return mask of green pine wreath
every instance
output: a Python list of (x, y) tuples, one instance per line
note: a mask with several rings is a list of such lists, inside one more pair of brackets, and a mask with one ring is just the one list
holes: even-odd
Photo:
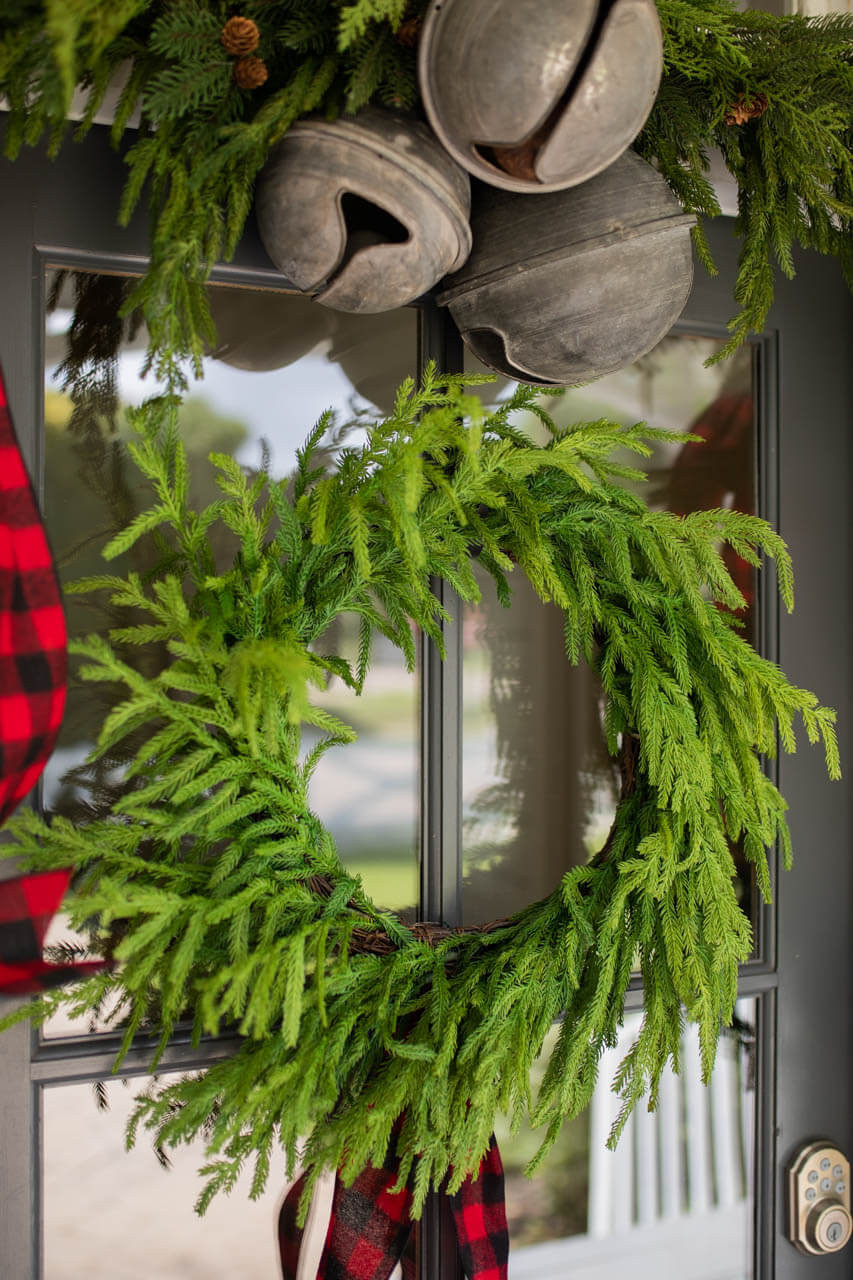
[[(732, 845), (737, 843), (769, 895), (768, 852), (777, 842), (790, 858), (784, 803), (761, 760), (794, 747), (794, 718), (824, 744), (829, 774), (840, 776), (832, 713), (741, 638), (735, 613), (744, 603), (719, 554), (726, 543), (753, 565), (773, 555), (783, 601), (792, 607), (791, 565), (783, 541), (761, 519), (725, 509), (677, 515), (652, 510), (619, 483), (643, 474), (615, 460), (672, 434), (600, 421), (559, 430), (541, 407), (541, 392), (523, 386), (495, 410), (431, 367), (420, 386), (402, 385), (391, 417), (370, 427), (364, 448), (344, 449), (333, 472), (317, 461), (328, 414), (307, 439), (290, 482), (247, 473), (229, 456), (211, 455), (223, 496), (201, 513), (189, 509), (186, 454), (177, 433), (177, 397), (163, 396), (132, 412), (139, 434), (131, 452), (157, 499), (106, 547), (107, 559), (156, 533), (164, 562), (152, 576), (98, 577), (76, 587), (108, 593), (128, 624), (75, 645), (85, 680), (114, 682), (124, 693), (104, 725), (93, 759), (125, 761), (121, 795), (110, 813), (77, 824), (22, 814), (3, 853), (36, 870), (72, 865), (77, 869), (69, 916), (117, 964), (73, 988), (49, 993), (13, 1016), (43, 1019), (61, 1005), (79, 1017), (114, 1000), (113, 1022), (125, 1030), (120, 1060), (140, 1031), (159, 1036), (152, 1072), (180, 1021), (191, 1019), (194, 1036), (238, 1033), (239, 1049), (203, 1073), (153, 1082), (137, 1102), (128, 1137), (144, 1126), (163, 1149), (203, 1137), (208, 1155), (200, 1210), (254, 1161), (251, 1195), (261, 1194), (273, 1162), (342, 1168), (345, 1180), (384, 1156), (393, 1126), (400, 1120), (401, 1181), (413, 1174), (417, 1215), (429, 1187), (456, 1186), (479, 1162), (500, 1109), (544, 1127), (540, 1156), (591, 1098), (603, 1046), (615, 1044), (631, 970), (642, 969), (646, 1018), (615, 1083), (625, 1102), (612, 1141), (641, 1095), (653, 1100), (666, 1062), (678, 1063), (684, 1015), (698, 1023), (706, 1079), (722, 1025), (732, 1017), (739, 963), (750, 953), (750, 927), (734, 895)], [(567, 660), (590, 663), (601, 679), (607, 745), (623, 771), (620, 802), (606, 846), (586, 865), (568, 870), (550, 895), (505, 920), (465, 931), (404, 922), (372, 903), (310, 808), (309, 782), (320, 754), (353, 740), (353, 730), (310, 702), (310, 687), (335, 674), (360, 693), (368, 671), (372, 635), (382, 632), (415, 664), (411, 620), (441, 648), (445, 614), (431, 584), (440, 578), (468, 601), (479, 598), (473, 559), (490, 573), (505, 604), (516, 574), (564, 612)], [(362, 639), (356, 663), (322, 650), (329, 624), (343, 612), (359, 615)], [(214, 565), (209, 534), (217, 522), (236, 537), (236, 557), (225, 571)], [(561, 1029), (537, 1096), (531, 1097), (530, 1071), (555, 1020)], [(512, 425), (521, 409), (537, 415), (551, 432), (541, 447)], [(155, 645), (160, 668), (143, 674), (125, 655)], [(300, 747), (302, 725), (316, 725), (324, 736), (306, 756)]]

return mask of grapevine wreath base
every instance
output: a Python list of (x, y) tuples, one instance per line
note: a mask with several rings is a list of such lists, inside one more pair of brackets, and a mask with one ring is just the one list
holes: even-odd
[[(490, 412), (456, 379), (427, 370), (421, 387), (402, 385), (391, 417), (369, 427), (364, 447), (343, 449), (332, 472), (317, 463), (328, 416), (312, 432), (289, 482), (248, 473), (227, 455), (211, 455), (223, 496), (201, 513), (189, 508), (186, 454), (176, 432), (178, 398), (164, 395), (131, 412), (139, 434), (131, 452), (156, 498), (104, 551), (109, 560), (156, 533), (162, 562), (156, 573), (92, 578), (75, 589), (107, 593), (125, 624), (76, 644), (82, 678), (123, 688), (91, 758), (121, 780), (108, 811), (93, 805), (82, 824), (21, 814), (3, 851), (33, 872), (75, 866), (69, 916), (113, 966), (14, 1014), (43, 1019), (61, 1004), (81, 1017), (110, 1003), (126, 1049), (142, 1030), (159, 1036), (152, 1072), (179, 1021), (192, 1020), (194, 1037), (239, 1032), (240, 1048), (202, 1074), (152, 1082), (130, 1122), (129, 1141), (144, 1126), (164, 1149), (203, 1136), (208, 1154), (199, 1210), (253, 1163), (252, 1195), (260, 1195), (273, 1162), (307, 1166), (306, 1199), (320, 1169), (337, 1168), (344, 1184), (383, 1160), (396, 1134), (400, 1187), (410, 1181), (414, 1217), (431, 1186), (455, 1193), (486, 1152), (498, 1110), (544, 1127), (541, 1155), (591, 1098), (602, 1048), (615, 1042), (630, 974), (639, 963), (645, 986), (644, 1026), (614, 1081), (624, 1101), (612, 1141), (641, 1095), (653, 1102), (664, 1065), (677, 1062), (684, 1014), (698, 1023), (707, 1078), (721, 1025), (731, 1017), (739, 962), (749, 954), (750, 930), (733, 889), (733, 844), (753, 864), (762, 893), (769, 893), (767, 849), (788, 846), (784, 799), (762, 769), (761, 758), (794, 747), (793, 720), (799, 715), (811, 741), (823, 738), (830, 775), (839, 776), (832, 713), (740, 638), (736, 612), (744, 603), (718, 552), (726, 543), (753, 565), (772, 554), (783, 600), (792, 607), (790, 562), (782, 540), (760, 519), (722, 508), (681, 517), (651, 509), (619, 482), (641, 476), (620, 460), (666, 433), (600, 421), (558, 430), (529, 387)], [(458, 931), (430, 921), (410, 926), (372, 902), (309, 807), (309, 779), (322, 752), (352, 740), (353, 730), (310, 702), (308, 688), (335, 675), (359, 692), (368, 671), (372, 634), (379, 630), (416, 662), (411, 622), (441, 647), (444, 612), (430, 584), (440, 578), (467, 600), (478, 599), (473, 557), (491, 574), (505, 603), (515, 574), (564, 611), (568, 661), (591, 663), (601, 681), (607, 742), (623, 773), (621, 796), (607, 844), (587, 865), (570, 869), (550, 895), (505, 920)], [(344, 611), (361, 619), (358, 661), (322, 651), (329, 624)], [(530, 1070), (554, 1021), (561, 1030), (538, 1093), (531, 1096)], [(231, 531), (238, 549), (227, 569), (214, 564), (210, 535), (217, 524)], [(521, 412), (537, 415), (551, 433), (543, 447), (513, 426)], [(318, 726), (323, 737), (307, 754), (301, 749), (301, 725)]]

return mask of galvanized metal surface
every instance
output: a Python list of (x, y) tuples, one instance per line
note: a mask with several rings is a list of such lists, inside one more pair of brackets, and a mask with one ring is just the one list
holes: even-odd
[(625, 154), (603, 173), (579, 187), (532, 200), (483, 186), (476, 190), (472, 215), (475, 248), (464, 267), (446, 282), (438, 302), (448, 305), (467, 345), (489, 367), (523, 381), (561, 386), (590, 380), (624, 366), (652, 348), (677, 320), (689, 296), (693, 269), (689, 229), (695, 219), (684, 213), (663, 179), (633, 152)]
[(653, 105), (662, 71), (662, 36), (654, 0), (576, 0), (571, 5), (562, 0), (434, 0), (425, 20), (419, 51), (419, 75), (422, 99), (433, 128), (449, 152), (474, 175), (495, 186), (519, 192), (549, 192), (582, 183), (612, 163), (638, 135)]
[(425, 125), (393, 113), (368, 108), (355, 117), (329, 122), (315, 118), (297, 123), (274, 149), (257, 185), (256, 202), (259, 232), (271, 259), (287, 278), (324, 305), (347, 312), (370, 313), (402, 306), (432, 288), (447, 272), (462, 266), (471, 248), (469, 178), (442, 148)]

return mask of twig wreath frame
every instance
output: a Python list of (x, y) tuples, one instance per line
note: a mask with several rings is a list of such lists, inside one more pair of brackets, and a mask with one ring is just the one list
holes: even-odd
[[(645, 1020), (615, 1082), (625, 1102), (612, 1139), (644, 1092), (653, 1103), (663, 1067), (678, 1060), (684, 1014), (698, 1023), (707, 1078), (721, 1025), (730, 1018), (751, 929), (734, 896), (731, 844), (737, 841), (768, 895), (767, 851), (778, 841), (790, 857), (784, 800), (762, 768), (762, 757), (794, 748), (794, 718), (824, 747), (830, 776), (840, 776), (832, 713), (743, 641), (733, 612), (744, 603), (718, 552), (725, 542), (754, 565), (773, 555), (783, 601), (792, 607), (791, 565), (783, 541), (759, 518), (721, 509), (682, 516), (652, 511), (618, 481), (643, 475), (613, 457), (673, 435), (601, 421), (558, 430), (530, 387), (490, 411), (456, 379), (427, 369), (420, 388), (404, 383), (389, 418), (370, 427), (364, 448), (344, 449), (334, 472), (316, 464), (316, 449), (330, 421), (322, 418), (301, 451), (291, 483), (246, 474), (231, 457), (211, 454), (223, 496), (201, 513), (189, 508), (186, 454), (177, 433), (178, 398), (164, 395), (131, 412), (138, 434), (131, 454), (153, 487), (156, 501), (107, 546), (108, 559), (154, 533), (164, 558), (155, 574), (93, 577), (75, 588), (107, 592), (129, 624), (75, 645), (86, 680), (114, 682), (123, 689), (92, 756), (124, 760), (125, 784), (112, 812), (78, 825), (21, 814), (3, 851), (35, 871), (72, 864), (78, 870), (69, 915), (117, 963), (110, 969), (16, 1012), (42, 1020), (61, 1004), (80, 1017), (112, 998), (126, 1051), (140, 1029), (160, 1035), (151, 1071), (180, 1020), (191, 1018), (194, 1036), (238, 1031), (240, 1048), (202, 1074), (153, 1083), (137, 1102), (128, 1137), (144, 1126), (165, 1149), (203, 1135), (208, 1153), (200, 1211), (253, 1160), (252, 1196), (261, 1194), (277, 1151), (352, 1179), (368, 1161), (380, 1164), (396, 1124), (403, 1182), (412, 1172), (416, 1216), (430, 1187), (456, 1187), (479, 1163), (500, 1108), (546, 1129), (539, 1157), (591, 1096), (603, 1046), (614, 1043), (630, 973), (639, 962), (645, 985)], [(602, 681), (608, 749), (621, 765), (622, 791), (609, 840), (588, 865), (569, 870), (549, 897), (489, 926), (457, 931), (424, 922), (410, 927), (372, 902), (309, 807), (308, 784), (320, 754), (354, 737), (346, 725), (310, 703), (308, 688), (333, 673), (361, 691), (376, 629), (416, 662), (410, 619), (441, 647), (443, 610), (429, 583), (439, 576), (466, 600), (478, 599), (474, 554), (508, 602), (512, 574), (525, 574), (540, 598), (563, 609), (568, 661), (591, 663)], [(321, 651), (324, 631), (342, 611), (359, 615), (362, 639), (357, 664)], [(207, 532), (218, 521), (237, 537), (237, 555), (225, 572), (214, 565)], [(556, 1019), (561, 1030), (536, 1099), (531, 1096), (530, 1069)], [(144, 677), (122, 654), (153, 643), (164, 647), (160, 671)], [(537, 414), (551, 436), (539, 447), (512, 424), (519, 410)], [(307, 722), (324, 731), (318, 746), (303, 756), (299, 728)]]

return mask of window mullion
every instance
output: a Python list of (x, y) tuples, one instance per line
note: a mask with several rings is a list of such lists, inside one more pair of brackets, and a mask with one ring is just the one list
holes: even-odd
[[(462, 601), (442, 580), (433, 580), (431, 587), (450, 616), (443, 629), (446, 654), (444, 661), (430, 639), (423, 637), (421, 660), (421, 918), (453, 926), (461, 923), (462, 850), (461, 845), (461, 757), (462, 655), (461, 632)], [(419, 1228), (419, 1280), (461, 1280), (462, 1272), (447, 1198), (433, 1194), (429, 1196)], [(445, 373), (462, 372), (463, 363), (462, 341), (448, 313), (428, 300), (420, 312), (420, 371), (430, 359)]]

